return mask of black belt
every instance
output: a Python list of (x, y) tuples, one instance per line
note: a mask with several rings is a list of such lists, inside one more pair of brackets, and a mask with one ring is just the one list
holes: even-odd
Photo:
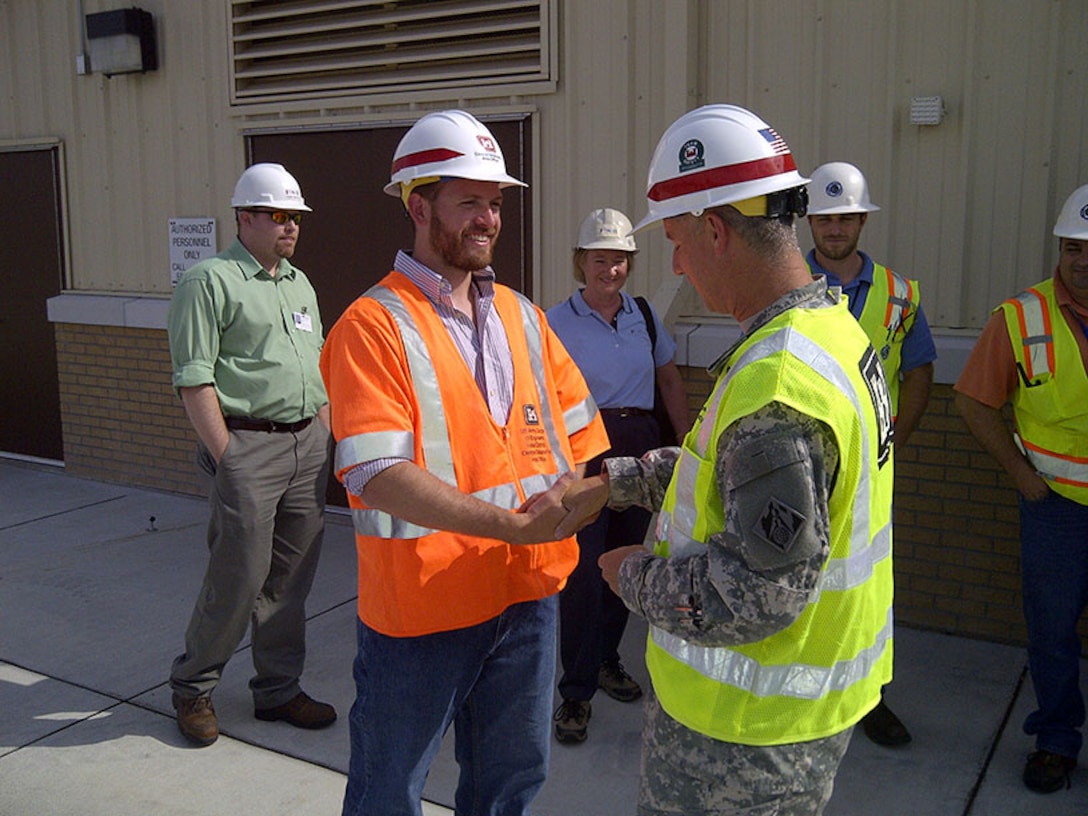
[(234, 430), (240, 430), (283, 433), (295, 433), (303, 430), (311, 424), (313, 417), (290, 423), (277, 422), (272, 420), (233, 416), (229, 416), (224, 418), (227, 428)]
[(619, 408), (604, 408), (598, 409), (603, 416), (610, 416), (623, 418), (637, 416), (643, 416), (652, 415), (652, 410), (630, 407), (621, 407)]

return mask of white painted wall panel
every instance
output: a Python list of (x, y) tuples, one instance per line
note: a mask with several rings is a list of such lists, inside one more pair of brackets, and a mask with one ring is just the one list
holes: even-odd
[[(165, 297), (170, 294), (165, 233), (169, 217), (215, 216), (222, 246), (234, 233), (228, 195), (244, 162), (244, 131), (253, 127), (308, 127), (412, 118), (427, 108), (451, 106), (534, 109), (537, 300), (547, 307), (571, 292), (570, 247), (578, 222), (593, 206), (615, 206), (641, 218), (647, 165), (660, 134), (680, 113), (704, 102), (725, 101), (750, 106), (788, 139), (803, 173), (825, 160), (850, 160), (864, 168), (880, 210), (866, 226), (863, 246), (879, 259), (920, 280), (931, 323), (943, 329), (978, 329), (996, 302), (1049, 273), (1057, 257), (1050, 227), (1065, 197), (1088, 178), (1088, 18), (1078, 0), (560, 0), (559, 79), (555, 93), (481, 100), (467, 87), (461, 95), (298, 103), (230, 108), (226, 0), (140, 0), (156, 21), (161, 69), (143, 76), (75, 75), (81, 27), (79, 0), (0, 0), (0, 150), (50, 136), (64, 142), (72, 285), (75, 290)], [(659, 228), (638, 236), (641, 252), (631, 291), (650, 295), (673, 282), (669, 248)], [(909, 124), (910, 99), (917, 95), (942, 95), (948, 112), (941, 126), (921, 127)], [(669, 314), (703, 314), (696, 298), (684, 287)], [(109, 0), (83, 0), (83, 14), (118, 7)], [(807, 226), (801, 225), (802, 246), (809, 247)]]

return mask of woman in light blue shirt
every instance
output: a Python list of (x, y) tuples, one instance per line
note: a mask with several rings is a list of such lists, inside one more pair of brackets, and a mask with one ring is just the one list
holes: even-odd
[[(546, 313), (548, 321), (580, 369), (601, 412), (612, 447), (607, 453), (587, 463), (586, 476), (598, 474), (605, 456), (636, 456), (661, 445), (662, 431), (653, 412), (656, 383), (672, 427), (666, 429), (681, 438), (691, 425), (682, 378), (673, 360), (675, 343), (647, 302), (622, 292), (637, 253), (630, 220), (620, 211), (606, 208), (592, 211), (582, 223), (574, 253), (574, 277), (584, 287)], [(564, 672), (558, 687), (563, 700), (555, 716), (557, 739), (562, 743), (577, 743), (586, 740), (592, 697), (599, 686), (615, 699), (628, 703), (642, 696), (640, 685), (627, 674), (619, 660), (618, 647), (627, 622), (628, 610), (601, 578), (596, 559), (607, 550), (643, 541), (650, 521), (650, 513), (637, 507), (619, 513), (605, 509), (597, 520), (579, 532), (580, 560), (560, 598), (560, 654)]]

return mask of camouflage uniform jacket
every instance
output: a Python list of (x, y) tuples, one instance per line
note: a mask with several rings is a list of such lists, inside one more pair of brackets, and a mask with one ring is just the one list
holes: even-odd
[[(789, 626), (810, 603), (831, 548), (828, 501), (839, 462), (839, 453), (830, 426), (783, 404), (774, 402), (734, 423), (721, 434), (716, 447), (716, 481), (725, 511), (725, 530), (711, 537), (705, 550), (694, 555), (668, 558), (648, 553), (626, 558), (619, 572), (620, 595), (631, 610), (647, 619), (650, 624), (702, 646), (730, 646), (760, 641)], [(678, 447), (648, 451), (642, 458), (623, 457), (607, 460), (610, 493), (608, 507), (619, 510), (633, 505), (659, 510), (679, 454)], [(781, 457), (782, 466), (774, 470), (771, 494), (791, 508), (800, 508), (813, 521), (786, 555), (752, 532), (752, 523), (767, 502), (767, 485), (734, 487), (731, 476), (750, 456)], [(746, 328), (749, 333), (790, 308), (823, 308), (832, 306), (839, 290), (828, 290), (822, 278), (783, 297), (756, 316)], [(744, 338), (716, 361), (710, 372), (717, 376)]]

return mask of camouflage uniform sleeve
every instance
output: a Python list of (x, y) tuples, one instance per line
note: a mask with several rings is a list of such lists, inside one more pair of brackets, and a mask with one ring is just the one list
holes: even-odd
[(681, 557), (661, 557), (648, 553), (628, 557), (621, 566), (619, 577), (620, 593), (628, 607), (654, 625), (701, 646), (724, 646), (758, 642), (790, 625), (811, 601), (830, 550), (829, 497), (839, 459), (834, 436), (829, 426), (782, 404), (776, 402), (733, 424), (721, 434), (716, 447), (716, 477), (725, 512), (725, 530), (711, 537), (704, 551)]
[(609, 495), (607, 507), (620, 512), (634, 506), (655, 512), (660, 508), (680, 452), (679, 447), (664, 447), (649, 450), (641, 457), (619, 457), (607, 459), (604, 464), (609, 476)]

